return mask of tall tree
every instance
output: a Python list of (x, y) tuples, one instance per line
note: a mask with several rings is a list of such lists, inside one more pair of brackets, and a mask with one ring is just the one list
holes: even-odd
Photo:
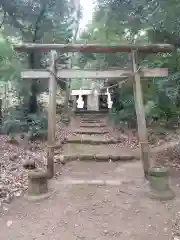
[[(180, 35), (179, 31), (180, 27), (180, 21), (179, 14), (180, 0), (175, 0), (171, 1), (163, 0), (155, 1), (157, 0), (97, 0), (97, 5), (93, 17), (92, 23), (89, 24), (81, 36), (81, 42), (92, 43), (98, 42), (109, 43), (137, 43), (141, 44), (154, 43), (170, 43), (176, 45), (179, 49)], [(148, 65), (152, 67), (168, 67), (170, 75), (167, 79), (152, 79), (151, 82), (144, 82), (143, 85), (145, 104), (149, 106), (154, 111), (146, 111), (150, 114), (155, 111), (165, 118), (174, 112), (178, 112), (177, 108), (179, 104), (180, 94), (180, 59), (179, 50), (171, 54), (160, 54), (148, 56), (145, 55), (140, 58), (142, 64)], [(85, 54), (79, 57), (79, 64), (81, 67), (100, 68), (98, 69), (104, 68), (125, 65), (127, 61), (127, 54)], [(127, 87), (120, 90), (120, 97), (126, 107), (132, 113), (133, 106), (132, 93)], [(162, 103), (166, 101), (166, 106)]]
[[(64, 0), (33, 0), (35, 1), (27, 0), (29, 1), (21, 0), (2, 0), (0, 5), (4, 12), (4, 18), (5, 16), (4, 24), (9, 25), (17, 29), (22, 41), (26, 42), (37, 43), (47, 42), (51, 43), (59, 42), (63, 43), (71, 41), (72, 36), (72, 29), (74, 5), (73, 6), (72, 1)], [(37, 96), (39, 89), (37, 80), (31, 80), (31, 88), (28, 103), (29, 112), (36, 112), (38, 107), (37, 104)], [(40, 53), (36, 52), (30, 52), (28, 58), (29, 68), (42, 68), (43, 64), (43, 59), (44, 55)], [(64, 56), (61, 57), (65, 60)]]

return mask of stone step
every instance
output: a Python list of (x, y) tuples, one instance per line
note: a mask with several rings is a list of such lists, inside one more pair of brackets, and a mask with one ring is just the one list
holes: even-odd
[(103, 124), (106, 122), (103, 120), (96, 120), (92, 119), (91, 121), (91, 119), (85, 120), (84, 119), (79, 121), (82, 123), (98, 123)]
[(78, 135), (80, 136), (76, 135), (78, 136), (72, 136), (68, 137), (68, 139), (63, 143), (84, 144), (96, 145), (100, 144), (98, 145), (105, 144), (103, 145), (112, 144), (116, 144), (121, 142), (121, 140), (119, 140), (111, 138), (107, 138), (93, 135), (88, 136), (84, 135)]
[(98, 111), (84, 110), (76, 110), (74, 113), (77, 115), (89, 115), (87, 114), (92, 115), (92, 114), (95, 115), (102, 115), (100, 114), (104, 115), (109, 113), (109, 110), (102, 110)]
[(91, 117), (98, 118), (105, 118), (109, 115), (105, 114), (87, 114), (83, 115), (76, 116), (78, 117), (83, 117), (87, 118)]
[(81, 120), (81, 123), (92, 123), (99, 124), (103, 124), (104, 122), (100, 120)]
[(96, 129), (88, 129), (90, 128), (86, 129), (85, 128), (83, 129), (84, 128), (76, 130), (74, 132), (75, 134), (79, 134), (94, 135), (101, 135), (109, 133), (108, 132), (107, 130), (102, 130), (98, 128)]
[(99, 118), (105, 118), (108, 116), (104, 114), (87, 114), (89, 115), (85, 114), (87, 115), (80, 115), (76, 117), (85, 118), (96, 118), (94, 119)]
[(118, 180), (119, 179), (104, 179), (106, 180), (102, 179), (76, 179), (72, 178), (74, 179), (64, 179), (59, 182), (60, 184), (65, 185), (88, 185), (88, 186), (90, 185), (95, 186), (93, 185), (98, 186), (121, 186), (123, 182), (122, 179)]
[(96, 118), (92, 116), (93, 117), (87, 117), (89, 118), (84, 117), (80, 117), (80, 120), (83, 121), (90, 121), (88, 120), (93, 121), (105, 121), (105, 119), (103, 118), (99, 118), (101, 117)]
[(103, 117), (99, 116), (95, 116), (91, 115), (93, 116), (83, 116), (77, 117), (81, 120), (97, 120), (95, 121), (101, 120), (105, 120), (108, 118), (101, 116)]
[(95, 122), (104, 121), (104, 119), (101, 119), (97, 118), (99, 119), (89, 118), (80, 118), (81, 121), (91, 121)]
[(80, 128), (97, 128), (98, 127), (99, 128), (103, 128), (108, 126), (105, 124), (82, 124), (81, 123)]
[(108, 154), (110, 155), (102, 154), (64, 154), (57, 156), (56, 155), (56, 159), (57, 163), (59, 158), (59, 162), (63, 161), (61, 162), (65, 163), (71, 161), (92, 161), (101, 162), (105, 162), (114, 161), (112, 162), (119, 161), (130, 161), (137, 160), (137, 157), (132, 154), (125, 154), (121, 153), (123, 154)]
[(86, 154), (88, 153), (96, 155), (97, 154), (104, 154), (117, 153), (116, 149), (116, 145), (111, 145), (111, 147), (107, 146), (104, 150), (104, 146), (100, 145), (91, 145), (75, 144), (66, 144), (64, 145), (63, 146), (63, 152), (71, 155), (78, 154)]

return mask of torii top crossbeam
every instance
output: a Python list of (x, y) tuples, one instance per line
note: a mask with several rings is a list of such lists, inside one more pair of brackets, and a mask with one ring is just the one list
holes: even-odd
[(170, 44), (160, 44), (140, 45), (118, 45), (98, 44), (44, 44), (22, 43), (24, 44), (14, 45), (15, 50), (23, 52), (33, 51), (37, 51), (37, 50), (45, 52), (52, 50), (59, 50), (62, 52), (82, 52), (103, 53), (107, 53), (128, 52), (132, 52), (133, 50), (137, 51), (141, 53), (160, 53), (158, 52), (166, 53), (174, 51), (176, 47)]

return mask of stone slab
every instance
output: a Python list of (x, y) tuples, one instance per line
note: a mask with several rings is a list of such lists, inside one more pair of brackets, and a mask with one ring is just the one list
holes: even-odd
[(64, 154), (64, 160), (65, 164), (66, 162), (79, 160), (80, 161), (90, 161), (103, 162), (114, 161), (112, 162), (119, 161), (133, 161), (137, 159), (135, 156), (131, 155), (123, 155), (125, 154), (119, 155), (112, 155), (98, 154)]
[(88, 129), (90, 128), (87, 129), (83, 128), (85, 129), (82, 128), (80, 129), (78, 129), (73, 132), (76, 134), (82, 134), (91, 135), (95, 134), (96, 135), (101, 135), (109, 133), (108, 132), (107, 130), (100, 130), (99, 128), (95, 129)]
[(97, 139), (98, 140), (94, 139), (87, 139), (71, 137), (72, 138), (67, 139), (65, 143), (64, 141), (64, 144), (68, 143), (77, 144), (83, 144), (98, 145), (103, 145), (116, 144), (121, 142), (121, 140), (109, 139), (103, 139), (105, 140)]
[(99, 127), (100, 128), (107, 127), (107, 125), (105, 124), (82, 124), (81, 123), (80, 128), (95, 128)]

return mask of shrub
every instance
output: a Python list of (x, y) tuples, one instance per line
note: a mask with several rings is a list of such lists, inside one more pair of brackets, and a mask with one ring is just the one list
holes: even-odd
[(16, 107), (15, 108), (11, 108), (8, 113), (4, 118), (2, 124), (2, 130), (1, 132), (8, 135), (12, 137), (14, 137), (19, 134), (24, 133), (28, 133), (29, 137), (31, 140), (40, 139), (46, 140), (47, 138), (48, 119), (47, 118), (44, 114), (40, 113), (36, 114), (29, 114), (29, 115), (24, 111), (21, 110)]

